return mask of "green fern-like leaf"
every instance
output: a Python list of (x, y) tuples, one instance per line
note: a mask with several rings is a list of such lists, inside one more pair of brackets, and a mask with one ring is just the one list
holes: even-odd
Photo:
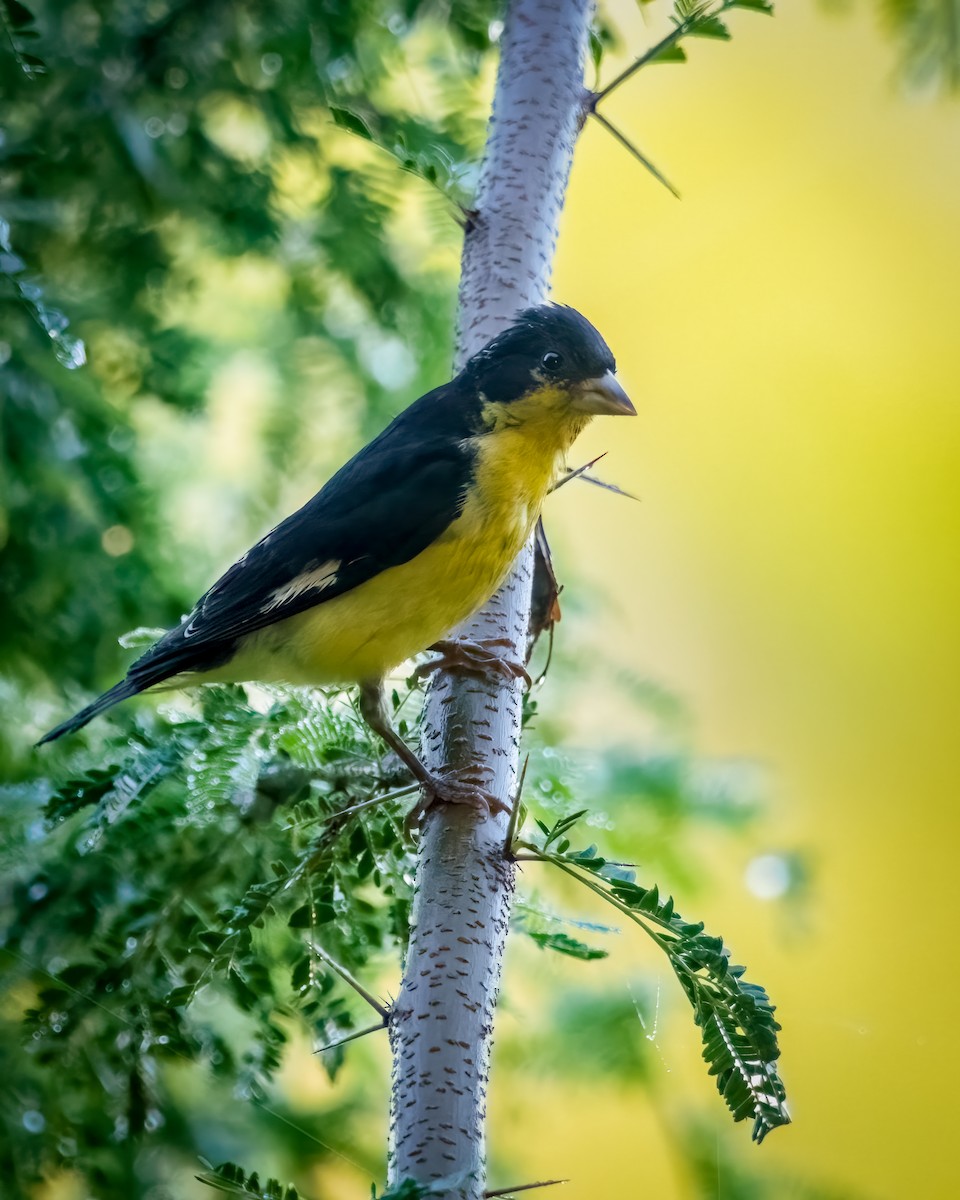
[(673, 16), (673, 20), (678, 24), (690, 24), (700, 20), (705, 17), (711, 7), (710, 0), (675, 0)]
[(663, 64), (674, 63), (682, 63), (687, 60), (687, 56), (682, 47), (676, 44), (668, 44), (661, 49), (654, 52), (649, 59), (650, 63), (659, 63)]
[(607, 951), (589, 945), (564, 933), (551, 933), (534, 931), (527, 934), (542, 949), (548, 949), (584, 961), (589, 961), (608, 957)]
[(261, 1184), (257, 1173), (246, 1174), (242, 1168), (233, 1163), (227, 1162), (196, 1176), (199, 1181), (223, 1193), (246, 1198), (246, 1200), (301, 1200), (300, 1193), (292, 1186), (283, 1186), (277, 1180), (270, 1178)]
[[(86, 351), (83, 341), (68, 333), (69, 321), (63, 313), (56, 309), (48, 307), (38, 284), (25, 282), (26, 263), (12, 250), (10, 224), (4, 219), (0, 219), (0, 293), (16, 300), (48, 338), (60, 363), (69, 369), (80, 367), (86, 362)], [(17, 38), (24, 36), (22, 31), (8, 33), (18, 63), (26, 75), (33, 77), (46, 73), (46, 65), (38, 56), (22, 51), (17, 45)]]
[(695, 1022), (701, 1030), (704, 1058), (735, 1121), (753, 1118), (753, 1138), (759, 1143), (772, 1129), (790, 1122), (785, 1089), (775, 1065), (780, 1053), (776, 1034), (781, 1028), (774, 1016), (775, 1009), (764, 988), (743, 979), (745, 968), (732, 963), (723, 939), (706, 933), (702, 922), (688, 923), (676, 910), (672, 896), (662, 898), (657, 887), (646, 888), (628, 879), (607, 876), (605, 863), (593, 847), (575, 852), (549, 851), (547, 838), (554, 839), (557, 832), (540, 826), (546, 837), (542, 847), (530, 847), (641, 925), (664, 951), (692, 1008)]
[(690, 36), (721, 40), (730, 40), (731, 35), (726, 25), (715, 15), (706, 13), (694, 20), (691, 24), (689, 31)]
[(755, 1044), (739, 1026), (731, 1027), (715, 1009), (703, 1029), (703, 1056), (709, 1067), (709, 1073), (716, 1076), (718, 1089), (736, 1121), (754, 1118), (753, 1137), (758, 1143), (774, 1128), (783, 1123), (785, 1094), (773, 1063), (755, 1057)]
[(158, 786), (173, 774), (184, 758), (184, 747), (176, 741), (153, 747), (137, 747), (119, 763), (109, 768), (93, 769), (81, 777), (68, 780), (57, 789), (45, 806), (44, 815), (52, 823), (60, 822), (87, 806), (95, 806), (90, 818), (91, 831), (86, 842), (88, 848), (96, 842), (105, 827), (123, 819), (134, 804), (140, 803)]
[(676, 912), (672, 896), (661, 901), (657, 888), (645, 889), (635, 884), (613, 881), (609, 891), (629, 910), (642, 914), (670, 936), (659, 940), (691, 1004), (703, 1039), (703, 1055), (735, 1120), (754, 1118), (753, 1138), (759, 1142), (775, 1127), (789, 1123), (785, 1089), (775, 1067), (780, 1052), (776, 1036), (781, 1027), (774, 1017), (775, 1009), (764, 989), (743, 979), (744, 968), (730, 963), (730, 955), (721, 938), (705, 934), (702, 923), (688, 923)]

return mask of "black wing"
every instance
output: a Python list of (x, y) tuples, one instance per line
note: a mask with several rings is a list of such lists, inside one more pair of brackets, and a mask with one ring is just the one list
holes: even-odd
[(344, 594), (388, 568), (407, 562), (429, 546), (461, 514), (474, 456), (463, 440), (469, 434), (464, 407), (447, 387), (423, 397), (341, 469), (306, 505), (279, 524), (230, 568), (201, 598), (185, 623), (168, 634), (131, 667), (130, 676), (149, 675), (156, 682), (179, 671), (208, 669), (228, 659), (239, 638)]
[(479, 400), (462, 376), (411, 405), (379, 436), (350, 461), (305, 506), (278, 525), (224, 574), (199, 601), (190, 617), (132, 664), (125, 679), (43, 737), (38, 745), (80, 728), (106, 708), (182, 672), (207, 670), (228, 661), (241, 637), (347, 592), (386, 569), (408, 561), (430, 545), (461, 514), (472, 471), (474, 454), (464, 440), (477, 430)]

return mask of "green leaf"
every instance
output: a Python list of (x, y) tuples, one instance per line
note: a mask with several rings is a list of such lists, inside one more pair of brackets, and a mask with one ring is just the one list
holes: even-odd
[(605, 49), (603, 41), (595, 28), (591, 28), (589, 36), (589, 46), (591, 59), (595, 72), (599, 73), (602, 63)]
[(316, 924), (313, 907), (311, 904), (304, 904), (294, 911), (289, 918), (288, 925), (293, 928), (299, 928), (304, 929), (311, 928)]
[(606, 864), (603, 859), (598, 859), (599, 868), (589, 863), (581, 864), (588, 868), (599, 872), (605, 878), (614, 881), (633, 884), (636, 878), (636, 871), (631, 868), (614, 864)]
[(366, 140), (373, 141), (373, 134), (360, 116), (350, 110), (344, 108), (331, 106), (329, 110), (336, 125)]
[(18, 0), (3, 0), (10, 23), (15, 31), (22, 36), (24, 27), (32, 24), (35, 18), (29, 9)]
[(545, 834), (544, 850), (560, 838), (588, 814), (589, 810), (583, 809), (556, 820), (558, 821), (549, 829), (538, 819), (537, 824)]
[(26, 269), (26, 263), (18, 256), (8, 252), (4, 251), (0, 253), (0, 273), (10, 276), (19, 274)]
[(196, 1176), (199, 1181), (223, 1193), (246, 1198), (246, 1200), (300, 1200), (300, 1195), (293, 1186), (284, 1187), (275, 1179), (267, 1179), (265, 1183), (261, 1184), (257, 1173), (246, 1174), (243, 1169), (233, 1163), (228, 1162)]
[(717, 17), (710, 14), (696, 20), (689, 30), (689, 36), (720, 40), (730, 40), (731, 36), (728, 27)]
[(527, 935), (543, 949), (549, 949), (568, 956), (585, 961), (600, 959), (607, 957), (608, 951), (592, 947), (563, 933), (549, 933), (531, 932)]
[(679, 44), (673, 43), (665, 47), (653, 55), (649, 60), (649, 64), (659, 63), (663, 64), (668, 63), (682, 63), (687, 61), (687, 54)]
[[(753, 1119), (753, 1139), (760, 1142), (772, 1129), (790, 1123), (785, 1090), (775, 1065), (780, 1053), (776, 1035), (780, 1028), (774, 1016), (775, 1009), (763, 988), (744, 979), (744, 968), (732, 963), (722, 938), (704, 933), (702, 923), (687, 922), (676, 912), (672, 896), (661, 901), (658, 886), (646, 888), (628, 881), (608, 880), (599, 874), (579, 875), (574, 855), (567, 855), (565, 871), (627, 914), (636, 913), (635, 921), (649, 932), (666, 955), (693, 1010), (694, 1021), (701, 1028), (703, 1057), (735, 1121)], [(658, 927), (655, 934), (648, 923)]]
[(47, 802), (44, 808), (44, 815), (48, 821), (55, 822), (63, 820), (81, 808), (98, 803), (113, 787), (115, 776), (115, 769), (102, 769), (94, 768), (86, 775), (76, 779), (69, 780), (60, 786)]
[(193, 985), (182, 985), (169, 992), (165, 998), (165, 1003), (174, 1008), (186, 1006), (192, 1000), (195, 989)]
[(710, 0), (675, 0), (672, 19), (679, 24), (685, 24), (698, 20), (707, 15), (710, 5)]
[(762, 13), (772, 16), (774, 11), (772, 3), (767, 0), (727, 0), (727, 7), (745, 9)]

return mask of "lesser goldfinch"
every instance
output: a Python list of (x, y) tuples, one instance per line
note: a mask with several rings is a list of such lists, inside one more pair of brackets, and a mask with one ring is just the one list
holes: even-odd
[[(536, 524), (545, 497), (574, 439), (595, 414), (633, 415), (636, 411), (615, 377), (615, 359), (597, 330), (573, 308), (551, 304), (523, 310), (511, 326), (475, 354), (453, 380), (419, 398), (345, 465), (304, 506), (270, 531), (202, 596), (191, 613), (132, 664), (125, 678), (81, 711), (46, 734), (39, 745), (78, 729), (110, 706), (156, 685), (254, 681), (300, 684), (359, 683), (362, 713), (433, 797), (474, 802), (477, 790), (434, 778), (391, 727), (383, 712), (381, 680), (390, 669), (434, 645), (494, 594)], [(470, 648), (440, 642), (450, 662), (460, 650), (470, 662)]]

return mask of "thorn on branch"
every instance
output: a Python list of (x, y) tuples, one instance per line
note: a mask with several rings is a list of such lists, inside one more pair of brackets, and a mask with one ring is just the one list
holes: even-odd
[(321, 947), (315, 943), (308, 943), (315, 954), (338, 975), (363, 999), (380, 1015), (383, 1026), (389, 1022), (391, 1014), (391, 1009), (376, 998), (344, 967), (338, 963)]
[(589, 462), (574, 470), (570, 470), (554, 484), (551, 489), (552, 493), (573, 480), (578, 479), (633, 500), (640, 500), (636, 496), (613, 484), (587, 473), (593, 465), (606, 455), (606, 451)]
[(607, 455), (606, 450), (579, 468), (570, 470), (552, 485), (549, 492), (551, 493), (585, 473), (601, 459)]
[(674, 195), (677, 199), (681, 198), (679, 191), (653, 163), (619, 131), (616, 127), (595, 109), (592, 114), (595, 119), (614, 136), (614, 137), (647, 171)]
[(385, 1019), (374, 1025), (358, 1030), (356, 1030), (343, 1037), (316, 1049), (313, 1053), (320, 1054), (337, 1048), (367, 1035), (388, 1028), (388, 1021)]
[(480, 219), (480, 211), (477, 209), (471, 209), (459, 204), (458, 206), (461, 215), (457, 222), (466, 236), (474, 231)]
[(729, 33), (719, 18), (732, 8), (747, 7), (766, 12), (772, 12), (772, 6), (764, 0), (721, 0), (714, 8), (711, 0), (701, 3), (676, 1), (673, 19), (675, 27), (661, 40), (637, 58), (608, 84), (598, 91), (585, 91), (582, 110), (585, 116), (593, 115), (652, 174), (678, 198), (679, 194), (669, 181), (608, 121), (598, 111), (599, 104), (644, 67), (653, 62), (681, 62), (685, 60), (685, 53), (678, 43), (689, 35), (728, 39)]
[(513, 805), (507, 830), (504, 848), (505, 856), (509, 859), (514, 859), (513, 846), (518, 832), (522, 811), (522, 802), (521, 798), (530, 757), (528, 752), (525, 758), (520, 773)]
[(577, 127), (577, 134), (581, 133), (589, 116), (595, 112), (596, 106), (600, 98), (600, 94), (584, 87), (582, 94), (581, 103), (579, 109)]
[(582, 481), (609, 491), (626, 498), (639, 502), (639, 497), (621, 488), (617, 485), (611, 483), (591, 474), (583, 473), (579, 477)]
[(559, 1185), (570, 1181), (566, 1179), (554, 1179), (524, 1184), (506, 1188), (486, 1191), (483, 1194), (485, 1200), (492, 1200), (497, 1197), (505, 1197), (518, 1192)]

